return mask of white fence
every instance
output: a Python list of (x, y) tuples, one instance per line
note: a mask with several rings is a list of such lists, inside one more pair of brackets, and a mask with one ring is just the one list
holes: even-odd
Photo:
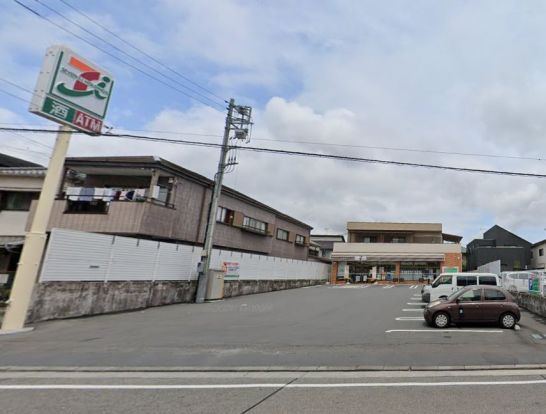
[(496, 274), (500, 276), (501, 272), (501, 262), (500, 260), (496, 260), (485, 264), (478, 267), (477, 270), (479, 272), (488, 273), (492, 273)]
[[(63, 229), (52, 229), (40, 277), (40, 282), (55, 281), (107, 281), (194, 280), (197, 276), (197, 268), (202, 248), (126, 237), (97, 234)], [(222, 268), (223, 262), (239, 262), (239, 280), (313, 279), (326, 280), (329, 274), (329, 266), (321, 263), (220, 250), (213, 250), (211, 268)]]

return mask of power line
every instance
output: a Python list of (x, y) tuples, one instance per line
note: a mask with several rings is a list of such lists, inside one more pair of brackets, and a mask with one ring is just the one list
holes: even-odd
[(22, 101), (26, 103), (28, 103), (28, 100), (16, 95), (9, 92), (3, 89), (0, 89), (0, 92), (5, 94), (14, 98)]
[(64, 0), (58, 0), (76, 12), (107, 32), (122, 42), (143, 55), (147, 57), (159, 65), (164, 67), (171, 72), (177, 75), (183, 79), (204, 91), (226, 103), (228, 101), (217, 95), (212, 91), (200, 85), (184, 75), (178, 71), (177, 71), (141, 49), (135, 46), (118, 35), (99, 22), (80, 10), (70, 4)]
[(31, 94), (32, 96), (34, 93), (34, 92), (13, 82), (9, 80), (4, 78), (0, 78), (0, 81), (2, 81), (14, 87)]
[[(319, 145), (335, 147), (351, 148), (374, 149), (392, 151), (412, 152), (421, 153), (427, 153), (456, 156), (479, 157), (537, 161), (546, 161), (546, 157), (533, 157), (497, 154), (471, 153), (448, 151), (398, 147), (390, 147), (367, 145), (363, 145), (335, 143), (325, 143), (317, 141), (297, 140), (270, 139), (264, 138), (257, 138), (253, 137), (252, 141), (279, 142), (292, 144)], [(196, 133), (180, 131), (174, 131), (142, 129), (114, 128), (118, 130), (134, 132), (144, 132), (166, 134), (177, 134), (189, 136), (201, 136), (206, 137), (221, 138), (219, 134)]]
[[(175, 90), (189, 98), (215, 109), (210, 103), (207, 103), (196, 97), (180, 89), (175, 87), (143, 70), (117, 56), (114, 54), (94, 44), (90, 41), (68, 29), (64, 27), (38, 12), (29, 6), (20, 2), (19, 0), (12, 0), (22, 7), (44, 20), (45, 20), (56, 27), (68, 33), (93, 47), (94, 48), (106, 54), (120, 62), (126, 65), (152, 79), (170, 88)], [(219, 107), (222, 105), (214, 103)]]
[[(329, 154), (299, 151), (294, 151), (270, 148), (256, 147), (238, 147), (230, 146), (229, 149), (236, 148), (241, 151), (246, 151), (275, 154), (328, 159), (342, 161), (379, 164), (432, 169), (461, 172), (476, 173), (496, 175), (502, 175), (518, 177), (546, 178), (546, 174), (541, 174), (500, 170), (493, 170), (462, 167), (446, 166), (434, 164), (429, 164), (367, 158)], [(147, 141), (194, 146), (217, 148), (221, 147), (221, 144), (209, 142), (171, 139), (141, 135), (104, 133), (97, 135), (101, 136), (114, 137)], [(44, 129), (12, 128), (1, 127), (0, 131), (17, 131), (39, 133), (58, 133), (59, 131)], [(72, 133), (81, 134), (86, 134), (80, 131), (72, 131)]]
[(160, 75), (171, 81), (175, 82), (175, 83), (208, 101), (223, 108), (224, 105), (217, 102), (211, 99), (205, 95), (185, 85), (177, 80), (162, 73), (158, 71), (153, 67), (144, 62), (128, 53), (122, 49), (98, 35), (94, 33), (78, 23), (65, 16), (61, 13), (55, 9), (45, 4), (40, 0), (33, 0), (36, 2), (82, 30), (97, 39), (105, 43), (121, 53), (126, 56), (138, 63), (156, 72)]

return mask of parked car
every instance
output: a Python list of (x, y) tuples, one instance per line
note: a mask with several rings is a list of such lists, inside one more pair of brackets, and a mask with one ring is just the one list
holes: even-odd
[(467, 286), (476, 285), (501, 286), (500, 278), (496, 274), (490, 273), (441, 273), (427, 289), (426, 286), (422, 294), (422, 300), (426, 302), (431, 302), (442, 297), (446, 297)]
[(438, 328), (446, 328), (452, 323), (464, 323), (495, 322), (500, 324), (503, 328), (512, 329), (520, 319), (520, 311), (518, 306), (509, 292), (502, 288), (494, 286), (469, 286), (456, 292), (447, 298), (436, 300), (427, 305), (424, 310), (424, 317), (427, 323)]

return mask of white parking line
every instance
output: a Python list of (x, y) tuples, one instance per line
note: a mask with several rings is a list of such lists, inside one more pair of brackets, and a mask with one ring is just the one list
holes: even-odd
[(464, 329), (437, 329), (432, 328), (428, 329), (396, 329), (386, 330), (385, 333), (406, 332), (418, 332), (439, 333), (453, 332), (462, 333), (504, 333), (504, 330), (486, 330)]
[(382, 288), (384, 289), (388, 289), (393, 288), (396, 286), (392, 285), (386, 285)]
[(423, 306), (424, 308), (425, 304), (426, 303), (411, 302), (407, 302), (407, 305), (419, 306)]
[(398, 317), (394, 319), (397, 321), (424, 321), (424, 317)]
[(420, 285), (414, 285), (410, 286), (410, 289), (416, 289), (420, 287)]
[(423, 309), (416, 308), (413, 308), (409, 309), (402, 309), (403, 312), (423, 312)]
[(0, 385), (0, 390), (170, 390), (201, 389), (238, 389), (261, 388), (281, 388), (285, 389), (294, 388), (343, 388), (356, 387), (361, 388), (376, 387), (440, 387), (463, 386), (530, 385), (546, 384), (546, 379), (535, 380), (484, 381), (455, 381), (433, 382), (374, 382), (332, 383), (256, 383), (250, 384), (246, 383), (240, 384), (35, 384)]

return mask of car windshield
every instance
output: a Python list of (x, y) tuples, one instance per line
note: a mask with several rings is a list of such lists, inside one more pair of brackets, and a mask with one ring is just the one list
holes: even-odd
[(455, 299), (460, 295), (462, 294), (461, 291), (457, 291), (453, 293), (446, 298), (447, 301), (451, 301)]

